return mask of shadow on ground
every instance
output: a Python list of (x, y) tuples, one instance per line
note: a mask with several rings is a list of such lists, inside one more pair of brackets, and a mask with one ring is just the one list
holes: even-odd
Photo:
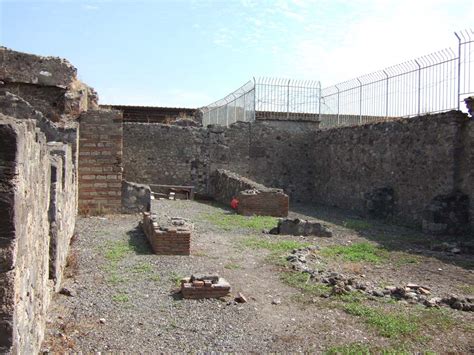
[[(400, 251), (413, 254), (433, 257), (441, 261), (461, 267), (470, 270), (474, 270), (474, 241), (472, 237), (468, 235), (460, 236), (439, 236), (427, 235), (418, 230), (373, 219), (367, 218), (350, 211), (342, 210), (337, 208), (318, 205), (296, 204), (291, 206), (291, 211), (309, 218), (314, 218), (345, 228), (354, 230), (360, 236), (369, 240), (376, 242), (389, 251)], [(462, 248), (462, 254), (455, 254), (447, 252), (434, 251), (434, 249), (443, 243), (456, 243)]]
[(128, 243), (131, 248), (136, 254), (141, 255), (148, 255), (153, 254), (151, 248), (141, 227), (137, 225), (134, 229), (130, 230), (126, 233), (129, 238)]

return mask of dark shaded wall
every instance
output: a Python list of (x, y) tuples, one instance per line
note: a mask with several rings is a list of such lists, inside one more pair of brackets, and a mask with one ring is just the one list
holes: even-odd
[(310, 167), (308, 146), (307, 142), (311, 136), (309, 132), (291, 131), (276, 128), (263, 122), (237, 123), (228, 127), (212, 126), (207, 129), (170, 126), (170, 125), (134, 123), (124, 123), (124, 152), (123, 159), (125, 180), (148, 184), (193, 185), (198, 193), (209, 193), (209, 176), (218, 169), (227, 169), (254, 180), (267, 186), (283, 188), (292, 195), (293, 199), (304, 198), (307, 193), (305, 186), (309, 183), (312, 171)]
[(396, 221), (420, 226), (424, 210), (434, 197), (447, 194), (462, 187), (459, 183), (460, 165), (464, 157), (460, 155), (459, 148), (471, 143), (461, 139), (461, 131), (467, 124), (467, 117), (459, 112), (452, 111), (447, 113), (412, 118), (360, 126), (334, 129), (318, 132), (311, 143), (312, 159), (314, 166), (314, 176), (312, 188), (314, 201), (347, 209), (364, 212), (366, 208), (367, 194), (382, 188), (393, 188), (393, 216)]
[(125, 123), (124, 128), (124, 173), (127, 180), (151, 184), (195, 185), (198, 192), (209, 193), (209, 177), (216, 169), (223, 168), (249, 178), (266, 186), (282, 188), (290, 197), (290, 202), (303, 201), (331, 205), (364, 213), (368, 211), (369, 199), (379, 196), (385, 191), (391, 191), (389, 211), (383, 211), (395, 220), (409, 225), (420, 226), (425, 208), (437, 197), (460, 191), (470, 197), (470, 219), (472, 225), (473, 207), (473, 123), (461, 112), (451, 112), (358, 126), (314, 131), (274, 126), (264, 121), (249, 123), (237, 123), (229, 127), (211, 126), (207, 129), (199, 128), (185, 128), (154, 124), (141, 124)]

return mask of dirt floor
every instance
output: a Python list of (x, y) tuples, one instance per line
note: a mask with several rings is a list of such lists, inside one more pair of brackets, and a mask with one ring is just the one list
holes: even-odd
[[(376, 297), (355, 290), (342, 295), (332, 295), (326, 285), (312, 280), (305, 274), (293, 270), (286, 259), (293, 249), (309, 246), (317, 246), (308, 265), (354, 277), (375, 289), (417, 283), (430, 289), (430, 296), (444, 297), (450, 294), (465, 296), (474, 294), (474, 256), (470, 253), (449, 250), (435, 251), (442, 242), (451, 241), (423, 235), (417, 231), (360, 218), (339, 210), (310, 206), (296, 206), (289, 216), (316, 219), (332, 230), (333, 238), (269, 235), (261, 231), (277, 224), (274, 218), (242, 218), (221, 206), (211, 203), (160, 200), (153, 202), (152, 210), (164, 217), (183, 217), (194, 223), (190, 256), (158, 256), (153, 254), (138, 224), (141, 215), (121, 215), (81, 218), (77, 222), (77, 235), (73, 243), (64, 286), (73, 295), (56, 294), (52, 301), (43, 350), (52, 352), (69, 351), (95, 352), (99, 351), (144, 352), (208, 351), (245, 352), (286, 352), (303, 351), (320, 353), (401, 352), (474, 352), (474, 312), (459, 311), (448, 307), (432, 308), (384, 297)], [(191, 274), (216, 272), (232, 285), (231, 295), (225, 299), (185, 300), (176, 292), (180, 278)], [(238, 291), (248, 299), (246, 303), (233, 302)]]

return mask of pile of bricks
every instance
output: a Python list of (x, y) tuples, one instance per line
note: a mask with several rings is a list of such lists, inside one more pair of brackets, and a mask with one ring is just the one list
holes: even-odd
[(164, 226), (158, 224), (156, 215), (144, 211), (143, 216), (142, 227), (154, 253), (161, 255), (190, 255), (190, 246), (192, 226), (181, 219), (171, 219), (169, 225)]
[(192, 275), (191, 277), (183, 278), (181, 281), (181, 293), (183, 298), (190, 299), (217, 298), (224, 297), (228, 295), (230, 291), (230, 284), (224, 279), (216, 275), (206, 276), (198, 276)]

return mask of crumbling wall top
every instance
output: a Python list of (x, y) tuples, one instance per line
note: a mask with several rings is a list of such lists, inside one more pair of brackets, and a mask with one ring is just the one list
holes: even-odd
[(0, 47), (0, 81), (41, 85), (48, 86), (53, 86), (65, 88), (69, 87), (71, 83), (77, 80), (77, 70), (70, 62), (65, 59), (50, 56), (46, 57), (25, 53), (15, 51), (4, 47)]

